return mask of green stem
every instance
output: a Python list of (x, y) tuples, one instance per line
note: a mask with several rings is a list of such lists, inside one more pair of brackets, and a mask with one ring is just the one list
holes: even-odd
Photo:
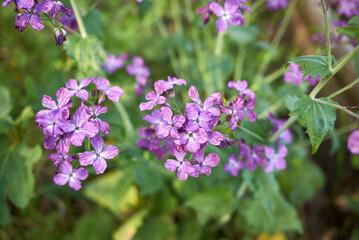
[[(297, 2), (299, 0), (293, 0), (289, 2), (291, 3), (290, 4), (286, 11), (285, 15), (280, 27), (277, 32), (272, 42), (272, 44), (273, 48), (277, 48), (288, 26), (294, 10)], [(267, 52), (264, 56), (260, 66), (258, 72), (254, 78), (254, 83), (260, 82), (263, 78), (263, 76), (273, 56), (271, 52)]]
[(328, 97), (329, 99), (333, 98), (338, 95), (348, 90), (358, 83), (359, 83), (359, 78), (357, 79), (348, 85), (338, 90), (329, 96)]
[(322, 9), (324, 17), (325, 27), (325, 31), (327, 42), (328, 60), (328, 66), (330, 72), (332, 70), (331, 53), (330, 36), (330, 34), (328, 26), (328, 22), (327, 13), (324, 2), (325, 1), (321, 0)]
[[(281, 67), (281, 68), (272, 73), (264, 79), (264, 82), (268, 84), (269, 84), (276, 80), (284, 74), (284, 73), (288, 70), (283, 67)], [(256, 83), (249, 88), (253, 91), (257, 91), (259, 89), (260, 85), (259, 83)]]
[(219, 32), (217, 36), (215, 50), (214, 49), (214, 54), (216, 57), (221, 56), (222, 53), (223, 41), (225, 33), (225, 31), (221, 31), (223, 32)]
[(133, 136), (134, 131), (134, 127), (130, 119), (126, 110), (122, 104), (123, 103), (117, 102), (115, 102), (115, 106), (118, 111), (120, 114), (122, 118), (125, 128), (127, 138), (129, 138)]
[(234, 76), (234, 80), (238, 80), (241, 79), (243, 70), (247, 46), (245, 45), (240, 45), (239, 48), (238, 56), (237, 57), (235, 71)]
[(272, 143), (274, 143), (284, 131), (288, 128), (297, 120), (297, 116), (291, 116), (283, 126), (268, 140)]
[(236, 194), (237, 199), (238, 199), (242, 198), (247, 189), (248, 185), (245, 181), (243, 181), (238, 190)]
[(70, 0), (70, 2), (74, 12), (80, 33), (82, 38), (87, 38), (87, 32), (84, 24), (79, 12), (77, 4), (76, 5), (75, 0)]
[(310, 97), (314, 98), (323, 87), (330, 81), (333, 76), (337, 73), (350, 61), (359, 53), (359, 44), (352, 52), (347, 55), (340, 61), (336, 64), (335, 64), (333, 69), (331, 70), (329, 75), (320, 82), (317, 85), (312, 91), (309, 95)]
[(358, 115), (351, 111), (347, 109), (346, 108), (339, 105), (324, 101), (320, 99), (315, 98), (311, 98), (315, 101), (323, 104), (329, 106), (336, 108), (345, 112), (349, 115), (350, 115), (358, 119), (359, 119), (359, 115)]
[(85, 150), (90, 151), (90, 138), (87, 137), (87, 149)]
[(258, 140), (263, 141), (261, 142), (265, 142), (265, 139), (264, 139), (259, 135), (246, 128), (242, 126), (239, 126), (238, 129), (240, 129), (248, 134), (252, 136)]

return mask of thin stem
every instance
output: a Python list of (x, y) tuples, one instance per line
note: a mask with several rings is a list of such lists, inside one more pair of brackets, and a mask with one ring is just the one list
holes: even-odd
[(234, 79), (236, 80), (241, 79), (244, 65), (244, 62), (246, 54), (246, 49), (247, 49), (246, 45), (240, 45), (239, 48), (239, 50), (236, 62), (236, 66), (234, 75)]
[(242, 126), (239, 126), (238, 128), (250, 135), (257, 139), (258, 140), (263, 141), (261, 142), (265, 142), (265, 139), (264, 139), (259, 135), (246, 128)]
[(126, 134), (128, 138), (132, 137), (134, 132), (134, 127), (130, 119), (126, 110), (122, 104), (123, 103), (117, 102), (115, 102), (115, 106), (118, 111), (120, 114), (122, 118), (125, 128)]
[[(299, 0), (292, 0), (289, 6), (286, 11), (285, 15), (280, 27), (277, 32), (272, 42), (272, 47), (277, 48), (288, 26), (294, 10), (297, 2)], [(260, 82), (261, 81), (266, 70), (273, 56), (271, 52), (267, 52), (264, 56), (258, 71), (254, 79), (254, 83)]]
[(329, 96), (328, 97), (329, 99), (333, 98), (338, 95), (350, 89), (355, 85), (358, 83), (359, 83), (359, 78), (357, 79), (348, 85), (338, 90)]
[[(284, 67), (281, 67), (281, 68), (272, 73), (264, 79), (264, 82), (268, 84), (269, 84), (276, 80), (280, 77), (287, 71)], [(253, 91), (257, 91), (259, 89), (260, 85), (259, 83), (256, 83), (249, 88)]]
[(318, 84), (312, 91), (309, 95), (310, 97), (314, 98), (323, 87), (330, 81), (333, 76), (337, 73), (350, 61), (359, 53), (359, 44), (353, 51), (346, 56), (334, 66), (335, 67), (331, 70), (329, 75), (324, 79), (320, 82)]
[(283, 126), (268, 140), (272, 143), (274, 143), (284, 131), (288, 128), (297, 120), (297, 116), (291, 116)]
[(219, 32), (217, 36), (215, 49), (214, 54), (216, 56), (221, 56), (222, 53), (223, 41), (225, 33), (225, 31), (221, 31), (223, 32)]
[(358, 119), (359, 119), (359, 115), (358, 115), (351, 111), (347, 109), (346, 108), (339, 105), (324, 101), (320, 99), (315, 98), (311, 98), (315, 101), (323, 104), (329, 106), (336, 108), (343, 111), (352, 116)]
[(324, 2), (325, 1), (321, 0), (322, 9), (324, 17), (325, 27), (325, 31), (327, 42), (328, 60), (328, 66), (330, 72), (332, 70), (331, 53), (330, 36), (330, 34), (328, 26), (328, 22), (327, 13)]
[(74, 16), (75, 15), (79, 30), (82, 38), (87, 38), (87, 32), (84, 24), (79, 12), (78, 7), (74, 0), (70, 0), (70, 2), (72, 6), (74, 12)]
[(248, 185), (245, 181), (243, 181), (238, 190), (236, 194), (237, 199), (238, 199), (242, 198), (244, 194), (247, 189)]

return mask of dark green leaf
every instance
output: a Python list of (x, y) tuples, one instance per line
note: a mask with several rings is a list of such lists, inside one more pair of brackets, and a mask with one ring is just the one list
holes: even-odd
[[(302, 67), (302, 72), (304, 73), (304, 77), (307, 76), (316, 77), (320, 74), (322, 79), (329, 75), (328, 57), (327, 56), (307, 55), (306, 56), (302, 56), (289, 61), (288, 66), (290, 62), (298, 65)], [(335, 61), (335, 60), (334, 56), (331, 57), (332, 65), (334, 65)]]
[(359, 15), (356, 16), (355, 16), (348, 21), (348, 24), (351, 26), (345, 27), (337, 27), (336, 29), (339, 34), (347, 35), (353, 38), (359, 39)]
[[(312, 147), (312, 151), (313, 155), (316, 152), (324, 137), (328, 132), (334, 128), (334, 123), (336, 119), (336, 108), (323, 104), (313, 100), (307, 95), (304, 95), (296, 101), (295, 108), (290, 114), (290, 116), (298, 116), (299, 124), (306, 128), (306, 133), (309, 135)], [(319, 98), (322, 100), (333, 104), (337, 104), (336, 103), (326, 98)]]
[(1, 85), (0, 86), (0, 118), (3, 118), (9, 115), (12, 108), (11, 100), (10, 95), (10, 94), (9, 90), (5, 87)]
[(262, 145), (265, 143), (260, 139), (268, 139), (271, 133), (273, 126), (269, 120), (267, 119), (261, 119), (252, 123), (248, 121), (244, 121), (242, 126), (252, 132), (259, 136), (257, 137), (256, 137), (250, 134), (246, 131), (242, 129), (239, 128), (233, 132), (234, 137), (235, 139), (239, 139), (240, 138), (245, 140), (246, 144), (255, 145)]

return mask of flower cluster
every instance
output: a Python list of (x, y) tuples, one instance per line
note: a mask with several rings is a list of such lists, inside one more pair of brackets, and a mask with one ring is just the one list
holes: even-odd
[(336, 10), (339, 15), (342, 16), (343, 16), (348, 19), (352, 18), (354, 16), (359, 14), (359, 1), (357, 0), (337, 0), (333, 1), (333, 3), (337, 8)]
[(351, 133), (348, 139), (347, 146), (348, 150), (353, 154), (359, 155), (359, 130), (356, 130)]
[(291, 82), (295, 85), (297, 86), (298, 85), (304, 80), (304, 81), (308, 81), (311, 86), (315, 86), (316, 84), (322, 80), (320, 75), (319, 75), (316, 77), (312, 78), (311, 76), (306, 76), (303, 80), (304, 73), (303, 73), (301, 68), (299, 65), (292, 63), (290, 64), (289, 65), (289, 71), (284, 74), (284, 81), (287, 82)]
[[(87, 169), (82, 167), (74, 169), (72, 164), (74, 160), (78, 159), (81, 166), (93, 165), (97, 174), (102, 174), (105, 170), (107, 166), (106, 159), (111, 159), (118, 155), (118, 149), (114, 146), (110, 145), (103, 149), (104, 145), (104, 141), (100, 133), (105, 135), (110, 133), (110, 128), (108, 123), (100, 119), (99, 115), (107, 112), (107, 107), (101, 105), (104, 101), (106, 97), (113, 102), (119, 101), (119, 97), (123, 95), (123, 90), (117, 86), (110, 87), (110, 80), (99, 78), (85, 78), (79, 84), (75, 79), (70, 79), (66, 84), (66, 88), (62, 87), (56, 92), (57, 102), (47, 95), (43, 95), (42, 100), (42, 105), (48, 109), (39, 111), (36, 115), (36, 121), (45, 136), (44, 144), (44, 148), (49, 149), (55, 149), (57, 153), (50, 153), (48, 157), (53, 163), (53, 167), (59, 169), (54, 177), (54, 182), (59, 185), (63, 185), (69, 182), (69, 186), (78, 191), (81, 187), (81, 180), (87, 179), (88, 173)], [(87, 137), (95, 151), (88, 149), (84, 152), (71, 155), (69, 153), (71, 145), (78, 147), (82, 146)], [(73, 104), (72, 97), (80, 98), (81, 102), (72, 115)], [(89, 99), (89, 93), (85, 88), (92, 82), (97, 88), (92, 90), (92, 100)]]
[(122, 54), (118, 56), (118, 57), (112, 54), (107, 57), (106, 61), (102, 66), (103, 68), (107, 70), (109, 74), (113, 74), (115, 72), (119, 69), (125, 66), (126, 62), (127, 63), (126, 68), (127, 73), (132, 76), (135, 76), (136, 82), (137, 82), (134, 88), (137, 96), (140, 96), (145, 88), (148, 86), (148, 79), (150, 75), (150, 73), (149, 69), (144, 63), (144, 62), (143, 58), (137, 56), (133, 57), (131, 62), (131, 56), (128, 54)]
[(276, 10), (283, 9), (287, 8), (288, 4), (288, 0), (266, 0), (266, 6), (268, 10)]
[(243, 14), (242, 10), (248, 12), (251, 10), (244, 4), (248, 0), (225, 0), (223, 6), (217, 2), (210, 2), (196, 11), (199, 14), (203, 14), (202, 19), (203, 23), (207, 25), (209, 18), (212, 13), (216, 15), (218, 18), (216, 22), (217, 27), (217, 31), (220, 32), (225, 31), (228, 27), (228, 23), (234, 26), (243, 25), (245, 20)]
[(54, 25), (56, 26), (55, 31), (55, 35), (56, 45), (61, 46), (62, 42), (66, 40), (66, 31), (60, 26), (55, 23), (54, 19), (60, 12), (64, 13), (70, 17), (74, 14), (71, 9), (67, 9), (61, 1), (55, 1), (45, 0), (41, 1), (29, 0), (5, 0), (2, 4), (4, 8), (12, 2), (15, 2), (16, 8), (19, 13), (16, 17), (15, 22), (15, 28), (22, 32), (25, 30), (28, 24), (35, 30), (40, 31), (45, 27), (42, 19), (40, 14), (53, 21)]
[[(229, 81), (228, 86), (237, 90), (238, 94), (233, 102), (228, 103), (222, 99), (221, 93), (214, 93), (206, 99), (202, 101), (195, 86), (190, 86), (188, 96), (192, 102), (186, 102), (184, 112), (179, 109), (175, 102), (175, 98), (174, 85), (186, 85), (186, 81), (182, 79), (178, 79), (174, 77), (168, 77), (168, 81), (161, 80), (154, 82), (154, 90), (145, 95), (147, 102), (140, 103), (140, 111), (152, 110), (151, 114), (145, 115), (143, 119), (151, 124), (149, 127), (142, 127), (140, 130), (141, 139), (137, 142), (138, 147), (156, 154), (157, 158), (161, 159), (165, 158), (167, 152), (177, 159), (167, 159), (164, 166), (171, 171), (177, 170), (177, 175), (180, 180), (186, 180), (188, 176), (197, 177), (201, 174), (211, 175), (211, 168), (217, 166), (220, 160), (217, 154), (211, 153), (206, 156), (204, 154), (205, 148), (210, 144), (222, 148), (234, 145), (234, 140), (230, 139), (227, 131), (221, 132), (216, 128), (227, 124), (229, 132), (234, 131), (238, 128), (238, 122), (245, 120), (246, 116), (250, 122), (255, 121), (257, 116), (253, 109), (255, 105), (255, 94), (251, 90), (247, 89), (247, 82), (238, 80), (237, 82)], [(153, 109), (158, 105), (162, 106), (158, 109)], [(191, 157), (185, 158), (188, 152)], [(174, 112), (179, 114), (174, 116)]]

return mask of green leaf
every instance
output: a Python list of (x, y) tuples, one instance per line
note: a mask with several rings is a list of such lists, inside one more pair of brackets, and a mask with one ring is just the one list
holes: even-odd
[(86, 185), (85, 190), (85, 195), (99, 204), (109, 209), (114, 213), (120, 216), (129, 211), (137, 204), (138, 200), (137, 190), (135, 186), (131, 185), (128, 175), (123, 172), (115, 171), (116, 172), (111, 172), (101, 176), (96, 177), (96, 179)]
[(204, 225), (210, 218), (215, 217), (219, 218), (227, 214), (231, 213), (234, 209), (234, 199), (231, 193), (227, 188), (220, 186), (215, 186), (210, 190), (206, 192), (202, 192), (195, 195), (186, 202), (186, 205), (192, 208), (196, 211), (198, 220), (200, 225)]
[(102, 37), (103, 35), (104, 24), (103, 21), (101, 14), (97, 9), (92, 9), (83, 19), (84, 23), (86, 27), (87, 32), (91, 35), (95, 35), (98, 37)]
[[(287, 65), (288, 67), (289, 63), (293, 63), (298, 65), (302, 67), (302, 72), (304, 73), (304, 77), (307, 76), (316, 77), (320, 74), (322, 79), (329, 75), (328, 57), (327, 56), (307, 55), (305, 56), (301, 56), (290, 61)], [(332, 65), (334, 65), (335, 61), (335, 60), (334, 56), (331, 57)]]
[(0, 134), (3, 133), (10, 131), (12, 126), (13, 126), (13, 121), (11, 117), (9, 116), (7, 116), (3, 118), (0, 118)]
[(1, 85), (0, 86), (0, 118), (4, 118), (9, 115), (12, 108), (11, 100), (10, 95), (10, 94), (9, 90), (5, 87)]
[(25, 124), (35, 115), (31, 107), (30, 106), (26, 106), (22, 111), (19, 117), (15, 120), (15, 124), (17, 125), (21, 124)]
[[(263, 139), (268, 139), (271, 133), (273, 126), (269, 120), (267, 119), (261, 119), (252, 123), (248, 121), (244, 121), (242, 126), (246, 129), (256, 134)], [(235, 139), (237, 139), (241, 138), (245, 140), (246, 144), (255, 145), (263, 145), (264, 143), (261, 139), (252, 135), (246, 131), (239, 128), (233, 132), (233, 135)]]
[(336, 30), (339, 34), (341, 34), (349, 36), (353, 38), (359, 39), (359, 15), (357, 15), (353, 17), (348, 21), (348, 25), (351, 25), (347, 27), (337, 27)]
[(148, 212), (148, 210), (147, 209), (143, 209), (136, 213), (129, 219), (123, 224), (114, 232), (113, 239), (118, 240), (129, 239), (133, 239), (134, 234), (137, 232), (138, 228), (142, 225), (143, 221), (143, 219), (147, 216)]
[[(334, 123), (336, 119), (336, 108), (317, 102), (313, 100), (307, 95), (304, 95), (296, 101), (295, 106), (295, 110), (291, 111), (290, 116), (298, 116), (298, 120), (300, 125), (306, 128), (306, 133), (309, 135), (312, 147), (312, 155), (316, 152), (324, 137), (328, 132), (334, 128)], [(326, 98), (319, 98), (322, 100), (333, 104), (337, 104), (336, 103)]]
[(92, 77), (97, 77), (100, 75), (105, 75), (103, 69), (100, 67), (105, 60), (106, 55), (103, 51), (102, 44), (96, 37), (90, 36), (84, 39), (76, 36), (68, 36), (67, 40), (64, 44), (64, 47), (68, 54), (75, 62), (79, 70), (77, 78)]
[(228, 34), (229, 34), (230, 39), (234, 41), (239, 44), (248, 44), (253, 42), (258, 34), (259, 30), (258, 28), (253, 26), (247, 27), (244, 26), (244, 27), (233, 28)]
[[(321, 170), (317, 165), (306, 159), (296, 157), (291, 159), (287, 159), (288, 165), (287, 169), (278, 175), (278, 180), (283, 190), (289, 198), (290, 201), (296, 205), (299, 205), (311, 199), (316, 192), (323, 186), (324, 182), (324, 175)], [(299, 182), (298, 179), (302, 179)]]
[(299, 97), (295, 96), (287, 95), (286, 99), (285, 100), (285, 105), (289, 111), (294, 111), (295, 109), (295, 103), (297, 102), (298, 98)]
[(101, 0), (76, 0), (76, 4), (78, 5), (81, 17), (86, 15), (99, 4)]
[(158, 216), (148, 215), (145, 219), (142, 225), (141, 226), (138, 230), (134, 238), (132, 239), (136, 240), (151, 239), (162, 240), (175, 239), (176, 231), (176, 226), (171, 219), (172, 218), (162, 218)]
[(10, 201), (18, 207), (23, 208), (28, 204), (33, 194), (35, 180), (32, 171), (33, 165), (41, 158), (42, 150), (38, 145), (32, 148), (27, 147), (24, 143), (21, 143), (15, 148), (10, 147), (10, 143), (6, 137), (2, 136), (0, 138), (0, 224), (5, 224), (9, 217), (9, 211), (6, 202), (6, 198), (9, 197)]
[(257, 171), (257, 173), (255, 184), (257, 189), (254, 194), (254, 199), (246, 200), (242, 201), (239, 211), (244, 215), (245, 220), (249, 225), (251, 229), (257, 231), (258, 233), (263, 232), (268, 232), (270, 233), (278, 231), (291, 231), (302, 232), (302, 228), (300, 220), (298, 218), (295, 208), (287, 202), (285, 198), (280, 193), (278, 184), (273, 174), (267, 174), (261, 171)]

